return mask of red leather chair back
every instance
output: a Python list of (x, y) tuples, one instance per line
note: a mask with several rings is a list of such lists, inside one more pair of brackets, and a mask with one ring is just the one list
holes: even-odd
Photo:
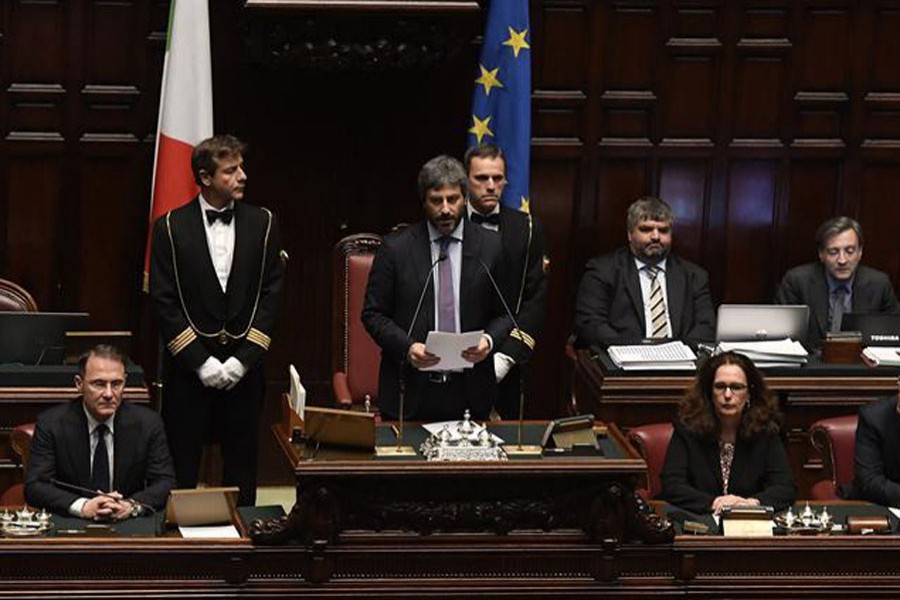
[(854, 478), (855, 472), (854, 462), (855, 458), (855, 437), (858, 419), (858, 415), (854, 414), (819, 420), (812, 425), (809, 432), (811, 443), (821, 454), (826, 465), (831, 471), (831, 479), (818, 482), (812, 486), (810, 494), (813, 500), (831, 500), (838, 499), (837, 490), (838, 486), (851, 483)]
[(356, 234), (340, 240), (335, 247), (334, 257), (335, 277), (333, 321), (334, 345), (333, 368), (335, 375), (333, 380), (337, 402), (344, 405), (348, 403), (347, 393), (352, 404), (362, 403), (368, 394), (374, 405), (378, 392), (378, 373), (380, 365), (380, 349), (365, 329), (360, 318), (369, 274), (375, 254), (380, 246), (381, 238), (374, 234)]
[[(15, 453), (19, 458), (24, 473), (30, 454), (30, 448), (34, 430), (34, 423), (27, 423), (18, 426), (13, 430), (10, 436), (11, 445)], [(0, 506), (19, 506), (24, 505), (25, 501), (24, 496), (24, 485), (21, 483), (16, 483), (6, 490), (0, 497)]]
[(673, 433), (673, 425), (668, 422), (658, 423), (644, 425), (632, 428), (629, 432), (628, 439), (644, 459), (648, 466), (648, 478), (646, 490), (650, 500), (656, 498), (662, 491), (660, 474), (664, 463), (669, 443)]
[(0, 279), (0, 311), (25, 312), (38, 312), (38, 307), (34, 299), (25, 289), (14, 283), (4, 279)]

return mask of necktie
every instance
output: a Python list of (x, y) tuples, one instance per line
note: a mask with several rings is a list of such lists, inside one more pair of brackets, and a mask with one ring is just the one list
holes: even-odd
[(501, 225), (500, 224), (500, 217), (499, 213), (494, 213), (487, 215), (483, 215), (477, 212), (473, 211), (470, 218), (473, 223), (478, 224), (485, 224), (485, 223), (497, 226)]
[(449, 236), (440, 237), (440, 256), (447, 257), (439, 263), (438, 331), (447, 332), (456, 332), (455, 313), (455, 296), (453, 283), (451, 259), (449, 255), (449, 246), (453, 239)]
[(214, 224), (217, 220), (226, 225), (230, 224), (232, 220), (234, 211), (233, 209), (227, 209), (222, 211), (210, 210), (205, 211), (207, 221), (210, 225)]
[(830, 307), (831, 317), (829, 331), (841, 331), (842, 320), (844, 309), (844, 302), (847, 292), (846, 286), (841, 285), (836, 287), (832, 293)]
[(111, 491), (108, 454), (105, 438), (109, 428), (105, 424), (101, 424), (96, 427), (95, 431), (98, 439), (94, 454), (91, 479), (91, 486), (93, 490), (101, 490), (105, 492)]
[(669, 333), (666, 312), (666, 305), (659, 277), (661, 270), (656, 266), (648, 266), (646, 268), (651, 277), (650, 286), (650, 296), (649, 301), (650, 305), (651, 325), (651, 338), (660, 338), (667, 337)]

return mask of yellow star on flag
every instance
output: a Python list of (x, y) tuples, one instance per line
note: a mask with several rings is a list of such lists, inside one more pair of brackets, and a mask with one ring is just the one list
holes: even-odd
[(516, 32), (512, 27), (508, 27), (510, 36), (506, 41), (502, 42), (502, 45), (513, 47), (514, 55), (518, 59), (519, 53), (522, 49), (530, 49), (530, 46), (524, 37), (528, 34), (528, 29), (525, 29), (520, 32)]
[(484, 86), (485, 95), (489, 96), (492, 88), (495, 87), (501, 88), (505, 86), (497, 79), (499, 67), (489, 71), (483, 65), (479, 65), (481, 72), (481, 76), (475, 80), (475, 82)]
[(478, 145), (481, 145), (484, 136), (489, 136), (494, 137), (494, 133), (490, 130), (489, 125), (492, 117), (490, 115), (482, 120), (473, 114), (472, 116), (474, 125), (467, 131), (476, 136)]
[(526, 213), (530, 213), (530, 199), (526, 197), (521, 197), (520, 204), (520, 209), (521, 211)]

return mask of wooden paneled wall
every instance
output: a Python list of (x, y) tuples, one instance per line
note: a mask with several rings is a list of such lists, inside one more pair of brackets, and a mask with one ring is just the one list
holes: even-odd
[(543, 358), (552, 366), (571, 323), (574, 294), (586, 259), (625, 243), (625, 209), (633, 199), (648, 192), (668, 200), (676, 214), (674, 250), (708, 269), (716, 302), (767, 302), (786, 268), (815, 259), (814, 232), (822, 220), (840, 213), (859, 218), (866, 234), (864, 263), (888, 271), (896, 284), (900, 279), (900, 238), (893, 231), (900, 205), (893, 198), (900, 174), (900, 7), (892, 1), (640, 1), (580, 2), (547, 0), (533, 4), (534, 76), (533, 209), (546, 222), (554, 264), (550, 314), (557, 316), (549, 328)]
[[(549, 319), (537, 356), (529, 413), (538, 418), (562, 413), (567, 370), (562, 348), (570, 330), (576, 286), (586, 259), (624, 243), (625, 207), (640, 194), (658, 194), (671, 203), (676, 211), (675, 250), (709, 269), (715, 300), (739, 302), (767, 300), (784, 269), (814, 258), (813, 233), (822, 219), (841, 212), (860, 218), (866, 233), (865, 262), (900, 278), (899, 204), (892, 196), (900, 184), (900, 9), (894, 2), (867, 0), (751, 1), (725, 0), (643, 1), (533, 0), (531, 33), (534, 76), (533, 208), (547, 230), (552, 263)], [(414, 185), (417, 168), (435, 153), (463, 153), (478, 46), (463, 22), (480, 31), (483, 15), (433, 13), (427, 34), (443, 39), (444, 48), (417, 62), (398, 59), (391, 69), (348, 63), (329, 70), (288, 50), (315, 46), (319, 37), (367, 36), (403, 55), (404, 19), (348, 9), (331, 21), (327, 7), (311, 15), (253, 10), (239, 0), (211, 0), (216, 130), (238, 134), (250, 143), (248, 200), (272, 208), (278, 213), (290, 256), (286, 301), (269, 366), (273, 389), (283, 384), (286, 363), (295, 362), (319, 401), (327, 401), (330, 358), (330, 257), (333, 244), (344, 235), (364, 231), (385, 232), (393, 223), (421, 218)], [(43, 308), (90, 310), (97, 328), (127, 328), (143, 332), (142, 355), (151, 370), (156, 341), (142, 314), (144, 302), (139, 292), (168, 1), (10, 0), (0, 5), (0, 274), (30, 288)]]

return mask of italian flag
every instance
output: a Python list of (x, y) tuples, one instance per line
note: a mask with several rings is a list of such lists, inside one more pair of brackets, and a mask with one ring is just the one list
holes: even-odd
[(164, 60), (154, 165), (149, 223), (144, 266), (144, 290), (148, 290), (148, 281), (152, 225), (158, 217), (190, 201), (199, 191), (191, 171), (190, 158), (193, 147), (202, 140), (213, 135), (212, 85), (208, 4), (207, 0), (171, 0), (166, 51)]

